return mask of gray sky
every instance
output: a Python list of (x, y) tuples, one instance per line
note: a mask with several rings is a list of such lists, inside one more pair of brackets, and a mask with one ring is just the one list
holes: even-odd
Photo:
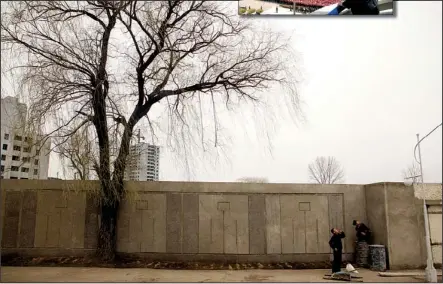
[[(300, 94), (305, 103), (304, 108), (306, 123), (296, 125), (289, 117), (276, 119), (272, 125), (261, 124), (257, 127), (272, 127), (272, 152), (267, 141), (259, 134), (254, 134), (254, 125), (249, 123), (240, 128), (239, 121), (243, 121), (245, 115), (231, 114), (227, 119), (235, 123), (224, 123), (230, 143), (224, 154), (209, 158), (194, 157), (195, 166), (192, 177), (176, 161), (166, 147), (162, 148), (160, 163), (160, 180), (234, 181), (238, 178), (248, 176), (267, 177), (270, 182), (301, 183), (309, 182), (307, 167), (318, 155), (333, 156), (344, 166), (346, 183), (372, 183), (386, 181), (402, 181), (401, 171), (413, 162), (413, 148), (416, 142), (416, 132), (425, 135), (442, 121), (442, 26), (441, 2), (416, 2), (397, 2), (397, 17), (393, 18), (300, 18), (253, 18), (265, 25), (271, 24), (277, 30), (291, 32), (295, 30), (291, 46), (298, 51), (303, 64), (300, 68), (304, 79), (300, 86)], [(440, 127), (422, 143), (422, 152), (425, 182), (442, 182), (442, 131)], [(56, 176), (60, 164), (52, 156), (49, 176)], [(268, 94), (278, 96), (278, 91), (274, 90)]]

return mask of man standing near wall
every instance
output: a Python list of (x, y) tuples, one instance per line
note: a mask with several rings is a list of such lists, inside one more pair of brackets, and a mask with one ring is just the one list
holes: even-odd
[(353, 226), (355, 226), (357, 241), (360, 242), (369, 242), (370, 236), (371, 236), (371, 232), (369, 228), (363, 223), (357, 220), (353, 220)]
[(353, 226), (355, 226), (357, 240), (356, 245), (356, 264), (360, 267), (367, 267), (368, 265), (369, 249), (369, 245), (368, 244), (371, 236), (371, 232), (369, 228), (364, 224), (357, 220), (353, 220)]
[(340, 272), (341, 270), (342, 258), (342, 251), (343, 247), (341, 239), (345, 238), (345, 233), (336, 228), (332, 228), (331, 230), (332, 236), (330, 239), (329, 244), (333, 252), (333, 253), (332, 273)]

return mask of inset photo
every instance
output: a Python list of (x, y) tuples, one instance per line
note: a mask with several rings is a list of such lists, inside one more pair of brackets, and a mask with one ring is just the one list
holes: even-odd
[(353, 15), (366, 16), (389, 15), (394, 15), (395, 6), (393, 0), (240, 0), (238, 10), (239, 15), (246, 16), (278, 16), (282, 16), (329, 15)]

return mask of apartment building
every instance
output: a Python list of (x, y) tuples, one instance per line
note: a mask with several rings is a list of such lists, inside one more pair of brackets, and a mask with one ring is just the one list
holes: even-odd
[(41, 130), (33, 134), (24, 133), (24, 126), (26, 122), (27, 112), (27, 106), (19, 101), (17, 98), (9, 96), (1, 99), (1, 129), (0, 133), (1, 157), (1, 164), (0, 173), (2, 179), (48, 179), (49, 164), (50, 140), (39, 142), (43, 136)]
[(158, 146), (142, 142), (138, 143), (130, 146), (127, 164), (125, 172), (125, 180), (142, 181), (159, 181), (159, 165), (160, 147)]

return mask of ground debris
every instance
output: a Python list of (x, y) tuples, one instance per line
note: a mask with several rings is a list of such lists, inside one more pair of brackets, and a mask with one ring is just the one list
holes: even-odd
[(162, 261), (150, 260), (128, 256), (118, 257), (113, 263), (104, 263), (95, 257), (91, 256), (78, 257), (74, 256), (56, 257), (25, 257), (6, 255), (2, 257), (2, 265), (13, 266), (46, 266), (96, 267), (119, 268), (144, 268), (163, 269), (186, 270), (239, 270), (262, 269), (326, 269), (331, 268), (331, 263), (328, 261), (312, 263), (308, 262), (259, 263), (233, 262), (182, 262)]

